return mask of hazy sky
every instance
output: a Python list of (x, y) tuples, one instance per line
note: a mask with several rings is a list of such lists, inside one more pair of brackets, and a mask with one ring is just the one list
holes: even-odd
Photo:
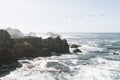
[(120, 32), (120, 0), (0, 0), (0, 28), (4, 28), (8, 27), (17, 28), (23, 31), (24, 32), (46, 32), (50, 31), (57, 32)]

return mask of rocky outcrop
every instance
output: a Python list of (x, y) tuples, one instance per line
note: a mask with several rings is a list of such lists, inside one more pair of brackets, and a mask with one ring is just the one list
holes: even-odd
[(54, 38), (50, 37), (46, 39), (42, 39), (41, 37), (29, 37), (31, 36), (27, 37), (17, 38), (11, 39), (11, 38), (8, 32), (3, 30), (0, 30), (0, 64), (9, 64), (17, 61), (17, 58), (24, 57), (35, 57), (42, 56), (40, 57), (49, 56), (53, 55), (50, 53), (54, 52), (60, 55), (63, 54), (69, 53), (69, 46), (66, 40), (63, 39), (63, 40), (59, 37)]
[(15, 51), (17, 55), (17, 56), (24, 57), (29, 57), (44, 56), (51, 56), (51, 52), (56, 52), (58, 54), (67, 53), (69, 52), (69, 48), (68, 44), (66, 40), (62, 40), (58, 37), (56, 38), (52, 38), (50, 37), (46, 39), (44, 39), (36, 37), (28, 37), (20, 39), (15, 39), (16, 44), (15, 47)]
[(77, 53), (77, 52), (81, 53), (82, 51), (80, 49), (76, 49), (72, 51), (75, 53)]
[(64, 38), (63, 40), (59, 37), (54, 38), (50, 37), (48, 38), (43, 40), (44, 45), (43, 43), (43, 45), (51, 52), (62, 53), (68, 53), (69, 51), (69, 46), (66, 40)]
[(49, 49), (47, 49), (42, 45), (43, 43), (42, 42), (42, 38), (32, 37), (28, 37), (20, 39), (15, 39), (15, 53), (16, 53), (18, 57), (33, 57), (42, 56), (42, 57), (46, 56), (50, 56), (50, 52), (47, 50)]
[(0, 31), (0, 64), (8, 64), (14, 62), (18, 61), (17, 60), (17, 59), (14, 53), (14, 48), (13, 50), (14, 43), (12, 39), (11, 40), (10, 36), (7, 31), (1, 30)]
[(120, 53), (116, 52), (114, 52), (113, 55), (119, 55)]
[(73, 44), (69, 47), (73, 48), (77, 48), (81, 46), (80, 45), (74, 44)]

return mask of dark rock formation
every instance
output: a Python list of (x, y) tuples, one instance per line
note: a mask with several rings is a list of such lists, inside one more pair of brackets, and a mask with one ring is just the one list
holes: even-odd
[(15, 62), (15, 63), (4, 65), (0, 65), (0, 77), (3, 77), (9, 74), (10, 74), (10, 72), (15, 70), (17, 68), (23, 67), (21, 66), (23, 65), (18, 62)]
[(40, 57), (49, 56), (53, 55), (50, 53), (54, 52), (60, 55), (60, 54), (64, 54), (69, 52), (69, 46), (66, 40), (63, 40), (59, 37), (54, 38), (50, 37), (46, 39), (42, 39), (41, 37), (30, 37), (30, 36), (22, 38), (17, 38), (11, 39), (11, 38), (8, 32), (3, 30), (0, 30), (0, 64), (9, 64), (17, 61), (17, 58), (26, 57), (35, 57), (42, 56)]
[(80, 52), (81, 54), (82, 51), (78, 49), (73, 50), (74, 53)]
[(119, 53), (115, 52), (114, 51), (113, 55), (119, 55)]
[(76, 48), (80, 47), (80, 45), (74, 44), (73, 45), (72, 43), (71, 48)]
[(28, 37), (30, 38), (27, 37), (25, 38), (19, 39), (15, 39), (15, 53), (16, 53), (18, 57), (32, 57), (43, 56), (41, 57), (46, 56), (50, 56), (50, 51), (47, 51), (49, 50), (42, 45), (43, 43), (42, 44), (42, 39), (41, 38), (33, 37)]
[(8, 64), (14, 62), (18, 61), (17, 60), (16, 56), (15, 56), (13, 48), (14, 43), (12, 39), (11, 40), (10, 36), (7, 31), (1, 30), (0, 31), (0, 64)]
[(68, 44), (66, 40), (61, 40), (59, 37), (55, 38), (50, 38), (52, 37), (45, 39), (44, 39), (36, 37), (27, 37), (25, 38), (19, 39), (15, 39), (16, 44), (15, 47), (16, 54), (20, 57), (29, 57), (44, 56), (51, 56), (51, 52), (55, 52), (59, 54), (66, 53), (70, 52), (69, 51), (69, 47)]
[(44, 42), (43, 46), (45, 46), (50, 52), (63, 53), (68, 53), (69, 51), (69, 46), (66, 40), (65, 39), (63, 40), (59, 38), (61, 37), (57, 37), (55, 38), (50, 37), (48, 38), (43, 40), (43, 44)]

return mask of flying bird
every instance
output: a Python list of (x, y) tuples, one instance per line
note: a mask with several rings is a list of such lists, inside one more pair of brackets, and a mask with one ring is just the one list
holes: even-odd
[(65, 17), (68, 18), (68, 16)]
[(104, 14), (101, 14), (101, 16), (104, 16)]
[(88, 17), (91, 17), (91, 15), (88, 15)]
[(96, 17), (96, 15), (93, 15), (93, 17)]
[(78, 16), (81, 18), (83, 16)]

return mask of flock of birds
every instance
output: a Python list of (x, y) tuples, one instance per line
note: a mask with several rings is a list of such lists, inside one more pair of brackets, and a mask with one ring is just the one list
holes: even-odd
[[(65, 24), (68, 24), (76, 21), (77, 20), (81, 20), (92, 19), (96, 19), (98, 17), (102, 17), (106, 16), (102, 13), (98, 15), (92, 14), (85, 15), (83, 16), (84, 15), (76, 16), (65, 16), (66, 19)], [(69, 19), (69, 23), (68, 21)]]
[[(92, 17), (96, 17), (96, 15), (94, 14), (92, 15), (87, 15), (87, 17), (90, 17), (88, 18)], [(81, 18), (85, 16), (83, 16), (73, 16), (72, 17), (75, 17), (73, 18), (78, 18), (76, 17)], [(66, 18), (71, 18), (71, 17), (72, 16), (70, 16), (66, 16)], [(101, 15), (100, 13), (100, 16), (104, 16), (103, 12)]]

